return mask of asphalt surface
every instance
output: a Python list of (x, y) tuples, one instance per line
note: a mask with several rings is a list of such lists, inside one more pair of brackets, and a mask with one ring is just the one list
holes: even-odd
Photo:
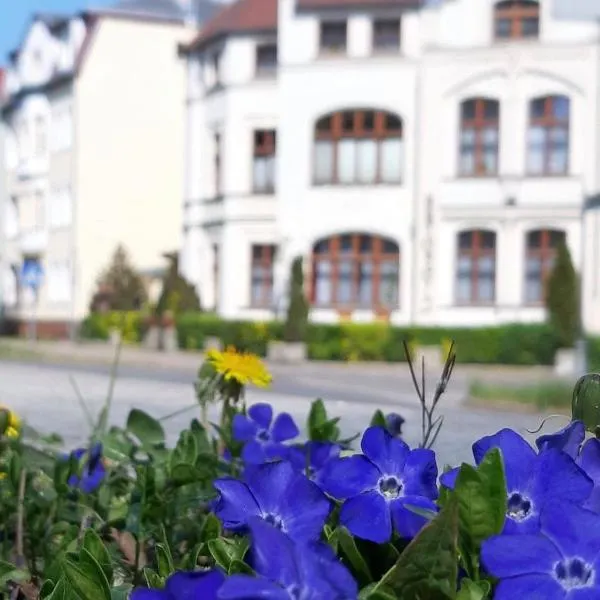
[[(421, 415), (418, 401), (405, 365), (367, 375), (363, 372), (309, 365), (301, 368), (273, 368), (274, 382), (269, 390), (248, 389), (247, 402), (271, 402), (276, 411), (288, 411), (301, 426), (305, 421), (312, 399), (323, 398), (332, 416), (340, 416), (343, 435), (351, 435), (364, 429), (376, 408), (400, 413), (406, 420), (404, 437), (409, 444), (419, 443), (421, 432)], [(110, 380), (108, 366), (55, 365), (0, 361), (0, 402), (14, 409), (34, 428), (44, 433), (57, 432), (63, 437), (67, 446), (79, 444), (87, 439), (88, 429), (74, 386), (78, 388), (91, 412), (98, 414), (107, 396)], [(188, 407), (190, 411), (163, 422), (170, 443), (174, 442), (180, 430), (198, 413), (193, 388), (194, 377), (183, 372), (121, 366), (115, 386), (110, 421), (115, 424), (123, 424), (131, 407), (140, 408), (159, 418)], [(439, 406), (439, 413), (444, 415), (445, 422), (435, 447), (440, 466), (472, 460), (471, 445), (480, 436), (492, 434), (504, 427), (512, 427), (529, 437), (525, 430), (536, 428), (541, 420), (541, 416), (469, 408), (463, 405), (467, 390), (467, 380), (456, 374)], [(546, 425), (544, 432), (561, 427), (565, 421), (555, 420)], [(429, 379), (429, 390), (433, 391), (434, 379)], [(216, 418), (216, 407), (210, 417)]]

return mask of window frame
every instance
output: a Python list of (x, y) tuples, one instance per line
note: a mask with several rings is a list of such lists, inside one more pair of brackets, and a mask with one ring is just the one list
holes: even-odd
[[(402, 19), (398, 17), (393, 18), (376, 18), (372, 20), (372, 52), (376, 54), (390, 54), (400, 52), (402, 44)], [(397, 41), (394, 45), (378, 44), (377, 42), (378, 38), (377, 31), (378, 26), (387, 25), (391, 24), (397, 25)]]
[[(565, 230), (549, 228), (538, 228), (525, 231), (525, 248), (523, 278), (523, 301), (526, 306), (540, 306), (545, 304), (545, 288), (547, 284), (548, 277), (550, 276), (557, 253), (559, 245), (567, 242), (567, 235)], [(527, 296), (527, 285), (531, 278), (528, 269), (528, 265), (531, 258), (538, 260), (540, 265), (539, 274), (540, 272), (539, 284), (542, 290), (542, 297), (536, 300), (530, 300)], [(534, 246), (529, 242), (535, 234), (540, 234), (540, 244), (538, 248)], [(552, 234), (557, 235), (556, 245), (552, 247)]]
[[(500, 171), (501, 121), (501, 103), (497, 99), (482, 97), (465, 98), (459, 105), (458, 164), (458, 173), (460, 178), (476, 178), (497, 177)], [(485, 131), (495, 126), (496, 135), (495, 154), (495, 170), (491, 172), (485, 171), (484, 167), (485, 163), (484, 159), (486, 147), (484, 137)], [(474, 169), (468, 173), (463, 170), (463, 134), (467, 129), (472, 130), (474, 134), (473, 152), (474, 156)], [(472, 119), (467, 118), (464, 114), (468, 102), (475, 102), (475, 113)], [(486, 118), (485, 114), (487, 105), (495, 105), (497, 109), (497, 118)]]
[[(275, 168), (277, 140), (277, 129), (254, 129), (253, 134), (252, 173), (252, 190), (254, 194), (274, 194), (276, 186), (275, 175)], [(273, 178), (271, 185), (267, 185), (263, 188), (257, 186), (255, 175), (255, 169), (256, 161), (263, 159), (272, 159), (273, 163)], [(262, 144), (258, 142), (258, 138), (261, 134), (263, 138)]]
[[(251, 244), (250, 249), (250, 307), (264, 309), (273, 307), (274, 301), (274, 270), (277, 248), (275, 244), (261, 244)], [(255, 284), (258, 280), (260, 292), (260, 298), (255, 298), (254, 294)], [(264, 269), (266, 274), (256, 277), (255, 272), (256, 268)]]
[[(563, 177), (569, 175), (571, 158), (571, 110), (572, 102), (570, 97), (563, 94), (551, 94), (532, 98), (528, 104), (528, 115), (526, 133), (526, 173), (528, 177)], [(566, 158), (564, 170), (555, 172), (550, 169), (553, 153), (556, 149), (550, 138), (550, 132), (557, 129), (563, 129), (566, 135)], [(543, 128), (545, 135), (543, 150), (543, 171), (537, 172), (531, 169), (530, 164), (531, 142), (529, 138), (532, 128)], [(553, 116), (554, 104), (556, 100), (567, 100), (567, 116), (563, 119)], [(535, 102), (544, 101), (544, 113), (542, 117), (533, 117), (532, 113)]]
[[(541, 8), (539, 2), (532, 0), (501, 0), (495, 3), (493, 10), (493, 38), (497, 42), (520, 40), (532, 40), (539, 39), (541, 30)], [(535, 35), (525, 35), (524, 30), (524, 22), (528, 19), (533, 19), (534, 17), (537, 21), (537, 30)], [(498, 35), (498, 30), (497, 26), (499, 21), (509, 21), (509, 35), (505, 36)]]
[[(330, 20), (321, 20), (319, 24), (319, 55), (330, 57), (333, 56), (344, 56), (347, 54), (348, 46), (348, 23), (347, 19), (334, 19)], [(325, 44), (326, 31), (324, 30), (328, 27), (343, 27), (344, 33), (344, 43), (338, 47), (334, 45)]]
[[(456, 237), (456, 262), (454, 276), (454, 283), (455, 291), (454, 296), (456, 305), (461, 306), (480, 306), (485, 307), (494, 306), (496, 302), (497, 288), (497, 252), (498, 236), (495, 230), (488, 229), (465, 229), (457, 232)], [(479, 288), (480, 272), (479, 262), (482, 257), (489, 257), (490, 255), (493, 259), (492, 300), (482, 300)], [(463, 300), (459, 298), (460, 260), (463, 256), (468, 256), (471, 265), (469, 273), (470, 277), (469, 300)], [(472, 235), (472, 241), (468, 250), (461, 248), (461, 235)], [(493, 235), (493, 248), (485, 248), (482, 243), (483, 236), (487, 234)]]
[[(314, 125), (313, 136), (312, 182), (314, 186), (358, 186), (381, 185), (403, 185), (405, 174), (405, 152), (404, 121), (398, 114), (388, 111), (366, 108), (356, 109), (352, 108), (340, 110), (325, 114), (318, 118)], [(352, 181), (341, 181), (340, 174), (338, 152), (338, 145), (345, 140), (373, 140), (376, 144), (376, 174), (372, 181), (360, 181), (359, 173), (359, 162), (355, 157), (354, 171)], [(382, 143), (387, 140), (399, 140), (401, 144), (402, 163), (399, 167), (399, 175), (397, 179), (383, 178), (383, 160)], [(319, 142), (329, 142), (331, 146), (331, 177), (325, 181), (317, 177), (316, 162), (316, 147)], [(352, 114), (352, 129), (344, 129), (344, 117)], [(366, 116), (373, 114), (373, 128), (365, 128)], [(396, 129), (387, 126), (388, 119), (394, 119), (399, 123)], [(330, 125), (326, 130), (319, 126), (328, 121)]]
[[(318, 239), (313, 245), (311, 253), (310, 303), (315, 309), (336, 310), (343, 313), (355, 310), (370, 310), (379, 315), (386, 315), (400, 308), (401, 302), (401, 252), (399, 242), (387, 237), (361, 232), (347, 232)], [(388, 304), (381, 300), (382, 265), (393, 261), (396, 266), (395, 280), (396, 286), (396, 300)], [(319, 302), (317, 296), (318, 265), (321, 261), (330, 265), (329, 281), (331, 298), (329, 302)], [(338, 292), (340, 285), (340, 264), (345, 261), (351, 261), (350, 290), (351, 299), (347, 302), (338, 299)], [(361, 268), (365, 263), (370, 264), (373, 270), (370, 277), (371, 297), (369, 304), (361, 303)], [(349, 236), (351, 240), (351, 252), (341, 252), (341, 240)], [(372, 248), (367, 252), (361, 251), (360, 243), (364, 239), (369, 239)], [(317, 251), (318, 246), (327, 242), (327, 251)], [(385, 251), (385, 244), (393, 244), (394, 251)]]

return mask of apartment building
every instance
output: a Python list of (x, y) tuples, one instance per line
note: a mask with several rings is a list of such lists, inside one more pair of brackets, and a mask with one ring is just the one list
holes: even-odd
[[(40, 14), (33, 17), (18, 49), (11, 54), (6, 74), (6, 92), (2, 108), (2, 124), (6, 136), (4, 170), (7, 198), (3, 205), (3, 298), (6, 317), (21, 323), (34, 316), (40, 335), (63, 336), (86, 315), (101, 270), (107, 266), (118, 244), (125, 245), (135, 266), (144, 273), (159, 273), (165, 265), (163, 254), (177, 249), (181, 243), (182, 216), (180, 210), (184, 173), (185, 67), (177, 56), (177, 45), (192, 38), (196, 29), (184, 3), (167, 0), (124, 0), (110, 9), (66, 15)], [(23, 265), (38, 267), (43, 275), (37, 295), (21, 283)], [(209, 17), (213, 6), (198, 3), (196, 17)]]
[[(180, 262), (184, 275), (195, 282), (206, 304), (228, 318), (268, 319), (285, 308), (290, 263), (296, 255), (303, 256), (312, 320), (323, 322), (383, 320), (398, 324), (480, 325), (544, 320), (544, 287), (559, 241), (566, 240), (578, 269), (588, 274), (600, 271), (599, 243), (582, 240), (583, 211), (587, 197), (600, 190), (599, 23), (555, 16), (551, 0), (444, 0), (433, 3), (405, 0), (240, 0), (218, 12), (181, 52), (187, 67), (187, 172), (183, 205), (184, 236)], [(600, 302), (590, 293), (585, 295), (587, 326), (600, 329)], [(585, 236), (600, 234), (589, 226)]]

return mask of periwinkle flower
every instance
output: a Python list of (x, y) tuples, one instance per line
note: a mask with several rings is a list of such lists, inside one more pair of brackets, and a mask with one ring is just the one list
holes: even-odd
[(326, 466), (332, 460), (340, 456), (341, 449), (339, 445), (329, 442), (309, 441), (302, 446), (290, 448), (288, 453), (287, 458), (294, 466), (298, 470), (304, 473), (310, 479), (321, 487)]
[(542, 509), (540, 515), (540, 531), (535, 534), (493, 536), (483, 543), (481, 555), (483, 564), (487, 572), (500, 580), (494, 594), (494, 600), (536, 599), (545, 600), (595, 600), (600, 598), (600, 516), (571, 502), (548, 502)]
[(576, 459), (579, 453), (582, 444), (585, 438), (585, 425), (580, 421), (572, 421), (569, 425), (555, 433), (541, 436), (536, 439), (536, 444), (540, 452), (552, 448), (560, 450), (568, 454), (571, 458)]
[(400, 437), (402, 434), (402, 427), (406, 420), (400, 415), (392, 412), (386, 415), (385, 419), (386, 427), (387, 431), (394, 437)]
[(80, 474), (71, 474), (67, 482), (68, 485), (74, 488), (79, 488), (83, 493), (88, 494), (93, 493), (101, 484), (105, 476), (106, 471), (102, 459), (102, 445), (99, 443), (95, 443), (90, 450), (80, 448), (72, 451), (69, 457), (79, 461), (85, 456), (87, 456), (82, 467)]
[(263, 519), (289, 535), (294, 541), (307, 542), (316, 541), (319, 537), (331, 509), (331, 503), (317, 485), (295, 470), (291, 463), (284, 461), (278, 461), (255, 466), (246, 471), (243, 481), (228, 477), (215, 480), (214, 486), (220, 494), (212, 506), (216, 515), (222, 522), (225, 529), (237, 532), (245, 532), (251, 518), (256, 517)]
[[(503, 456), (508, 495), (507, 516), (504, 527), (503, 533), (536, 533), (540, 526), (540, 513), (546, 503), (553, 500), (569, 500), (582, 503), (589, 497), (593, 487), (593, 482), (568, 454), (556, 448), (552, 447), (537, 454), (530, 444), (512, 429), (503, 429), (494, 435), (484, 437), (473, 444), (473, 453), (476, 464), (479, 465), (488, 451), (493, 448), (499, 448)], [(441, 476), (441, 483), (450, 488), (454, 488), (459, 469), (454, 469)]]
[(247, 575), (233, 575), (228, 578), (220, 589), (218, 595), (219, 600), (256, 600), (260, 598), (271, 600), (356, 600), (358, 593), (357, 585), (348, 571), (337, 559), (324, 552), (313, 552), (301, 544), (295, 543), (280, 530), (260, 519), (252, 518), (249, 524), (252, 537), (253, 566), (258, 576), (254, 577)]
[(354, 536), (382, 544), (391, 538), (393, 527), (401, 537), (412, 538), (426, 522), (425, 518), (411, 510), (410, 506), (431, 511), (438, 510), (434, 501), (438, 497), (436, 460), (433, 451), (425, 449), (411, 450), (405, 442), (391, 436), (383, 427), (370, 427), (364, 433), (361, 444), (363, 454), (333, 460), (328, 465), (323, 480), (323, 489), (333, 497), (344, 500), (340, 514), (340, 521)]
[(222, 571), (215, 569), (205, 571), (183, 572), (177, 572), (168, 577), (164, 589), (159, 590), (155, 589), (136, 589), (131, 593), (130, 600), (218, 600), (217, 592), (225, 580), (225, 576)]
[(289, 448), (282, 443), (298, 436), (299, 430), (289, 413), (280, 413), (273, 422), (273, 408), (267, 403), (258, 403), (251, 406), (248, 410), (248, 416), (239, 414), (234, 417), (232, 425), (234, 440), (245, 443), (242, 453), (242, 459), (246, 462), (252, 464), (260, 464), (269, 460), (280, 459), (285, 457)]
[(600, 515), (600, 440), (596, 438), (590, 438), (583, 446), (580, 454), (576, 462), (585, 472), (588, 477), (593, 481), (593, 489), (590, 495), (583, 505), (585, 507)]

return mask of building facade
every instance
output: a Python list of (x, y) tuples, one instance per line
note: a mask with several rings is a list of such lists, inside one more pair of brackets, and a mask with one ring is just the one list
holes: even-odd
[[(20, 47), (11, 56), (1, 119), (6, 133), (4, 169), (7, 197), (3, 207), (3, 299), (7, 318), (21, 322), (36, 318), (40, 335), (64, 335), (86, 315), (99, 276), (120, 243), (128, 250), (131, 260), (142, 273), (153, 273), (167, 265), (162, 253), (175, 251), (181, 244), (181, 213), (178, 202), (183, 192), (184, 163), (182, 153), (184, 141), (185, 69), (177, 55), (177, 45), (194, 35), (181, 6), (168, 0), (126, 0), (112, 9), (64, 16), (40, 15), (33, 17)], [(41, 269), (43, 275), (37, 297), (20, 280), (24, 265)]]
[[(544, 286), (559, 242), (566, 240), (577, 268), (587, 273), (595, 246), (582, 239), (585, 198), (600, 190), (599, 87), (600, 57), (599, 28), (595, 21), (557, 19), (550, 0), (447, 0), (424, 6), (413, 0), (240, 0), (218, 12), (182, 51), (187, 67), (187, 157), (183, 243), (180, 262), (183, 274), (197, 285), (204, 304), (228, 318), (268, 319), (285, 309), (290, 264), (295, 256), (303, 256), (312, 320), (321, 322), (386, 320), (396, 324), (469, 325), (543, 321)], [(600, 328), (599, 306), (586, 294), (585, 316), (589, 327)]]

